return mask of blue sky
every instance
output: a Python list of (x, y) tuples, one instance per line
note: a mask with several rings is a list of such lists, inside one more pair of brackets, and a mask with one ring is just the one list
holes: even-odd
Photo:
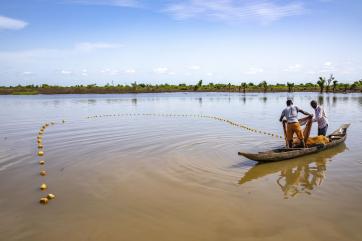
[(356, 0), (302, 0), (298, 1), (280, 0), (159, 0), (153, 1), (137, 0), (0, 0), (0, 85), (33, 84), (44, 83), (62, 85), (68, 85), (96, 83), (101, 85), (106, 83), (127, 84), (136, 81), (140, 83), (194, 83), (201, 78), (206, 82), (222, 83), (259, 82), (266, 79), (269, 83), (303, 82), (315, 82), (319, 76), (328, 76), (333, 73), (338, 81), (351, 82), (362, 79), (362, 1)]

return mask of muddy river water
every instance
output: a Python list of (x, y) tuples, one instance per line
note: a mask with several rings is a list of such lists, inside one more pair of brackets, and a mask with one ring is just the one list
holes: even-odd
[[(270, 94), (208, 93), (167, 93), (159, 94), (0, 96), (0, 241), (24, 240), (31, 241), (71, 241), (172, 240), (199, 240), (362, 240), (362, 94), (274, 93)], [(254, 128), (282, 134), (282, 128), (278, 119), (288, 97), (293, 98), (296, 105), (312, 113), (309, 103), (313, 98), (322, 103), (329, 117), (329, 133), (344, 123), (351, 123), (346, 143), (327, 151), (293, 160), (261, 165), (237, 155), (239, 150), (255, 152), (283, 146), (284, 140), (252, 132), (213, 119), (175, 116), (185, 114), (218, 116), (238, 122)], [(43, 138), (47, 177), (40, 176), (37, 152), (36, 137), (41, 125), (53, 121), (58, 124), (48, 127)], [(54, 193), (57, 197), (46, 205), (39, 204), (39, 199), (48, 193)], [(170, 116), (122, 115), (127, 113), (137, 114), (148, 113), (174, 114)], [(44, 181), (48, 186), (48, 190), (43, 192), (38, 188)], [(88, 115), (118, 115), (87, 119)], [(316, 135), (317, 128), (314, 124), (311, 135)]]

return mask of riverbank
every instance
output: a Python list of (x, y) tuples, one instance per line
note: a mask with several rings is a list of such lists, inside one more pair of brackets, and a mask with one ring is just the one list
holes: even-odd
[(27, 86), (5, 87), (0, 87), (0, 95), (26, 95), (49, 94), (116, 94), (139, 93), (156, 93), (179, 92), (229, 92), (252, 93), (296, 92), (320, 92), (343, 93), (358, 93), (362, 92), (362, 86), (361, 82), (356, 82), (351, 85), (347, 84), (340, 84), (337, 86), (324, 87), (321, 91), (321, 87), (310, 83), (290, 86), (280, 84), (274, 85), (255, 85), (251, 83), (244, 85), (219, 84), (197, 85), (187, 85), (183, 84), (177, 85), (170, 85), (166, 84), (160, 85), (156, 85), (134, 84), (130, 86), (128, 85), (119, 85), (115, 86), (111, 85), (102, 86), (92, 85), (82, 86), (84, 85), (72, 86), (53, 86), (45, 85), (37, 86), (31, 85)]

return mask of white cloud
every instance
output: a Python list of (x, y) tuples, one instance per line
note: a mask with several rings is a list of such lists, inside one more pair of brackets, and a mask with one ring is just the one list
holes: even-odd
[(134, 69), (126, 69), (125, 72), (127, 74), (132, 74), (136, 73), (136, 70)]
[(285, 69), (284, 70), (284, 71), (289, 72), (298, 72), (302, 69), (302, 65), (300, 64), (296, 64), (289, 66)]
[(315, 75), (316, 73), (316, 71), (312, 70), (310, 70), (306, 72), (308, 75)]
[(322, 73), (330, 73), (336, 71), (336, 67), (331, 63), (333, 62), (328, 61), (324, 63), (320, 71)]
[(100, 73), (104, 74), (113, 75), (117, 75), (121, 72), (119, 70), (107, 68), (100, 71)]
[(68, 75), (72, 74), (72, 72), (68, 70), (62, 70), (59, 72), (63, 75)]
[(27, 26), (28, 24), (27, 22), (20, 20), (7, 17), (3, 16), (0, 15), (0, 30), (4, 29), (17, 30), (21, 29)]
[(88, 77), (88, 70), (87, 69), (83, 69), (81, 72), (81, 75), (86, 77), (87, 75)]
[(70, 3), (88, 5), (104, 5), (108, 6), (127, 7), (138, 7), (141, 5), (139, 0), (69, 0), (66, 2)]
[(213, 20), (213, 21), (234, 22), (247, 21), (251, 20), (260, 22), (264, 24), (270, 23), (286, 17), (304, 14), (305, 10), (302, 3), (291, 3), (279, 4), (269, 0), (246, 1), (230, 0), (190, 0), (186, 1), (180, 1), (177, 3), (172, 3), (168, 5), (164, 11), (179, 20), (191, 19), (193, 18)]
[(201, 68), (201, 67), (197, 65), (192, 65), (194, 66), (190, 66), (189, 69), (192, 70), (200, 70)]
[(47, 59), (70, 58), (77, 57), (81, 54), (85, 54), (97, 50), (102, 50), (121, 47), (123, 45), (117, 44), (106, 43), (102, 43), (82, 42), (84, 43), (79, 43), (70, 48), (58, 49), (32, 49), (17, 51), (0, 51), (0, 61), (10, 62), (11, 61), (19, 62), (29, 60), (33, 61), (37, 59), (43, 59), (43, 60)]
[(166, 67), (159, 67), (157, 69), (156, 67), (153, 71), (156, 73), (161, 74), (166, 74), (167, 73), (169, 69)]
[(213, 73), (209, 72), (205, 74), (208, 76), (213, 76)]
[(108, 73), (112, 70), (108, 68), (104, 69), (103, 69), (99, 72), (102, 73)]
[(33, 75), (33, 72), (28, 71), (24, 71), (23, 74), (24, 75)]
[(248, 74), (256, 74), (264, 72), (264, 69), (257, 67), (251, 67), (253, 68), (249, 68), (249, 70), (243, 73)]
[(91, 51), (99, 49), (112, 49), (122, 47), (122, 45), (118, 44), (105, 43), (99, 42), (84, 42), (76, 44), (75, 48), (76, 50), (85, 51)]
[(170, 71), (172, 72), (168, 72), (168, 75), (175, 75), (177, 73)]

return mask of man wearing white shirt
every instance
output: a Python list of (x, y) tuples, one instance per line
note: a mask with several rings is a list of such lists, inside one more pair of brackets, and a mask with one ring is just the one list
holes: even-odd
[(315, 111), (315, 115), (313, 119), (313, 121), (318, 123), (318, 136), (321, 135), (325, 136), (328, 128), (328, 119), (323, 107), (317, 104), (318, 103), (314, 100), (312, 100), (310, 104)]

